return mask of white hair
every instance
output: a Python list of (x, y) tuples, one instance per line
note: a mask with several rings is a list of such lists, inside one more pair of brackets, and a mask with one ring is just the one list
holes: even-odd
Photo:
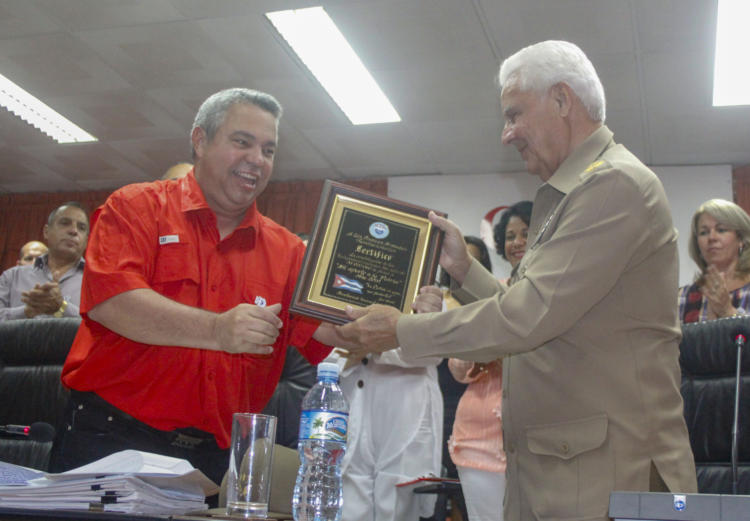
[(524, 91), (532, 90), (539, 93), (544, 93), (552, 86), (558, 83), (566, 83), (581, 101), (594, 121), (603, 123), (606, 115), (606, 104), (603, 86), (591, 62), (579, 47), (572, 43), (564, 41), (549, 40), (525, 47), (503, 61), (497, 78), (501, 89), (508, 85), (513, 85)]

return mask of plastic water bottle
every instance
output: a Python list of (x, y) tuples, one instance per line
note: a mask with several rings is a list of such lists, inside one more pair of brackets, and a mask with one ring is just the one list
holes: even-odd
[(293, 517), (295, 521), (340, 521), (343, 501), (341, 465), (346, 448), (348, 421), (348, 403), (338, 383), (339, 365), (332, 363), (319, 363), (317, 370), (317, 383), (308, 391), (302, 403), (298, 449), (301, 462), (296, 481), (293, 497)]

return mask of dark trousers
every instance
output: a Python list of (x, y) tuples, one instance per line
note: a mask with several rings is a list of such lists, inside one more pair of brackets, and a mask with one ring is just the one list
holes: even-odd
[(228, 467), (229, 450), (219, 448), (212, 434), (192, 428), (163, 431), (151, 427), (114, 407), (95, 394), (72, 391), (66, 412), (64, 429), (58, 433), (53, 447), (50, 466), (51, 472), (61, 472), (92, 462), (119, 451), (129, 449), (155, 453), (187, 460), (215, 483), (220, 484)]

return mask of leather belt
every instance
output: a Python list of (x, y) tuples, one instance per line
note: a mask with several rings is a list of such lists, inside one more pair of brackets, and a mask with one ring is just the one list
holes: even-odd
[(71, 389), (71, 398), (80, 410), (86, 408), (98, 411), (107, 417), (107, 421), (112, 421), (115, 417), (119, 422), (136, 426), (140, 429), (148, 432), (164, 440), (172, 446), (190, 450), (202, 448), (217, 448), (214, 435), (208, 432), (191, 427), (176, 429), (172, 431), (166, 431), (154, 428), (117, 408), (93, 392), (83, 392)]

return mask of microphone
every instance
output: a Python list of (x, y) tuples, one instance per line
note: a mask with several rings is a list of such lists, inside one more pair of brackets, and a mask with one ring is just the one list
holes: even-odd
[(53, 426), (45, 422), (35, 422), (29, 426), (21, 425), (0, 425), (0, 433), (27, 437), (31, 440), (41, 442), (49, 442), (53, 440), (55, 436), (55, 430)]
[(746, 342), (748, 334), (746, 329), (743, 325), (735, 326), (732, 332), (732, 338), (736, 344), (741, 344), (743, 347)]
[(735, 496), (738, 492), (738, 438), (739, 434), (738, 425), (738, 421), (740, 398), (741, 369), (742, 351), (748, 336), (747, 329), (744, 324), (736, 324), (732, 331), (732, 335), (737, 351), (735, 386), (735, 394), (732, 429), (731, 461), (732, 477), (732, 489)]

